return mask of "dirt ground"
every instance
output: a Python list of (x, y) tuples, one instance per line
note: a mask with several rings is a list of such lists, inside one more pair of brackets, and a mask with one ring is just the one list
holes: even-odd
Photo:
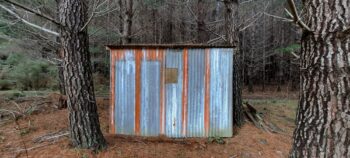
[[(37, 158), (55, 157), (60, 158), (64, 157), (73, 158), (107, 158), (114, 157), (137, 158), (191, 158), (195, 157), (212, 158), (274, 158), (287, 157), (291, 146), (291, 139), (294, 126), (294, 119), (297, 100), (293, 97), (282, 100), (280, 96), (275, 99), (268, 94), (258, 94), (255, 96), (252, 94), (245, 94), (245, 100), (252, 104), (261, 112), (265, 119), (273, 123), (283, 130), (279, 133), (270, 133), (257, 128), (248, 122), (241, 129), (235, 129), (235, 135), (231, 138), (224, 138), (224, 144), (218, 143), (207, 138), (193, 139), (146, 138), (142, 137), (133, 137), (108, 134), (108, 130), (109, 103), (108, 98), (99, 98), (97, 99), (101, 125), (103, 131), (108, 142), (108, 149), (97, 153), (87, 150), (77, 149), (71, 146), (67, 135), (63, 135), (67, 132), (68, 114), (67, 109), (61, 110), (55, 109), (55, 99), (51, 97), (33, 97), (12, 101), (4, 99), (0, 100), (0, 116), (0, 158), (24, 157)], [(50, 133), (56, 133), (60, 132), (63, 136), (46, 141), (38, 142), (38, 139)], [(15, 115), (25, 115), (14, 121), (11, 117), (4, 109), (14, 112)], [(270, 96), (268, 99), (262, 99), (261, 96)]]

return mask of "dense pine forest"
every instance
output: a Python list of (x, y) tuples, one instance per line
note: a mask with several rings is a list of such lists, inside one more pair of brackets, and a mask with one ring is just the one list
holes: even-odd
[[(215, 45), (226, 45), (227, 40), (225, 36), (225, 5), (220, 1), (210, 0), (188, 1), (154, 0), (140, 1), (136, 0), (128, 1), (101, 1), (89, 2), (89, 25), (88, 32), (90, 40), (90, 49), (96, 89), (106, 93), (108, 89), (109, 65), (109, 54), (104, 45), (123, 44), (192, 44)], [(297, 90), (299, 81), (298, 72), (298, 53), (300, 49), (300, 42), (301, 32), (286, 19), (282, 18), (286, 16), (284, 9), (287, 5), (285, 0), (250, 0), (240, 2), (237, 18), (237, 27), (239, 39), (238, 51), (242, 53), (242, 60), (243, 82), (248, 87), (250, 92), (259, 91), (264, 91), (266, 87), (273, 88), (278, 91), (282, 89), (293, 91)], [(56, 34), (59, 30), (53, 23), (42, 18), (17, 6), (8, 6), (3, 3), (2, 8), (8, 8), (1, 10), (1, 56), (2, 74), (0, 84), (1, 89), (14, 89), (18, 88), (24, 90), (59, 89), (58, 75), (56, 65), (59, 66), (60, 58), (58, 51), (59, 45)], [(32, 8), (47, 16), (57, 17), (57, 1), (39, 1), (23, 1), (26, 7)], [(27, 24), (34, 24), (38, 27), (33, 27)], [(41, 82), (42, 78), (46, 82)]]

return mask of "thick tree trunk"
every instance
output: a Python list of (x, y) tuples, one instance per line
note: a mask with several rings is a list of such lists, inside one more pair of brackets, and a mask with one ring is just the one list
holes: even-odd
[[(62, 59), (63, 60), (64, 60), (63, 55), (62, 48), (61, 50), (61, 45), (60, 45), (56, 48), (55, 52), (57, 56), (61, 61), (57, 64), (58, 76), (58, 82), (59, 90), (61, 95), (59, 99), (57, 108), (59, 109), (63, 109), (67, 108), (67, 100), (65, 96), (66, 95), (64, 77), (64, 67)], [(56, 15), (55, 19), (58, 21), (59, 21), (59, 6), (60, 0), (55, 0), (56, 2)], [(57, 37), (56, 40), (57, 43), (60, 43), (60, 37)], [(57, 28), (57, 32), (59, 32), (59, 28)]]
[(240, 64), (241, 66), (241, 59), (239, 48), (238, 49), (239, 44), (238, 31), (237, 27), (238, 15), (238, 7), (239, 3), (238, 0), (226, 0), (224, 1), (225, 7), (225, 22), (226, 38), (229, 45), (236, 46), (237, 48), (235, 52), (234, 59), (234, 74), (235, 74), (233, 82), (234, 82), (233, 95), (234, 95), (233, 116), (233, 122), (235, 126), (240, 126), (242, 125), (244, 120), (243, 119), (242, 103), (241, 96), (242, 91), (241, 88), (242, 83), (241, 80), (241, 73), (242, 75)]
[(59, 6), (59, 18), (62, 25), (60, 29), (60, 39), (64, 56), (64, 71), (65, 87), (69, 112), (70, 135), (74, 146), (82, 148), (101, 149), (106, 147), (106, 142), (100, 129), (99, 120), (95, 98), (92, 76), (87, 28), (82, 29), (87, 20), (88, 1), (82, 0), (61, 0)]
[(119, 23), (118, 22), (119, 26), (119, 32), (121, 36), (120, 41), (119, 39), (119, 44), (123, 44), (123, 40), (124, 26), (124, 8), (123, 1), (125, 0), (118, 0), (119, 10), (118, 16), (118, 20), (117, 20)]
[[(57, 108), (59, 109), (63, 109), (67, 108), (67, 100), (65, 96), (66, 95), (65, 86), (64, 72), (64, 68), (63, 61), (61, 61), (57, 64), (58, 72), (59, 88), (59, 89), (61, 96), (59, 99)], [(64, 60), (63, 55), (63, 51), (62, 53), (61, 48), (58, 48), (56, 51), (56, 53), (59, 58), (59, 59)], [(58, 40), (59, 42), (59, 37)]]
[(291, 153), (291, 157), (314, 157), (321, 158), (325, 157), (342, 158), (350, 158), (350, 52), (350, 40), (349, 36), (341, 38), (338, 35), (345, 29), (350, 27), (350, 0), (336, 0), (332, 1), (320, 0), (304, 0), (307, 25), (314, 31), (311, 33), (304, 33), (302, 38), (301, 73), (301, 82), (300, 97), (296, 125), (296, 129), (294, 133), (294, 141)]
[(122, 44), (128, 44), (132, 42), (132, 40), (131, 36), (132, 32), (133, 16), (133, 0), (125, 0), (124, 16), (123, 27), (123, 33)]

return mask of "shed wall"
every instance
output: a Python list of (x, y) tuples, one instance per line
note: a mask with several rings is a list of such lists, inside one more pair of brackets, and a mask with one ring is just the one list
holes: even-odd
[[(228, 137), (232, 136), (232, 94), (233, 62), (233, 48), (186, 48), (182, 49), (178, 48), (146, 48), (122, 49), (111, 49), (111, 133), (119, 134), (149, 136), (155, 136), (164, 135), (170, 137), (204, 137), (213, 136)], [(166, 83), (165, 78), (165, 72), (168, 68), (177, 69), (176, 82)]]

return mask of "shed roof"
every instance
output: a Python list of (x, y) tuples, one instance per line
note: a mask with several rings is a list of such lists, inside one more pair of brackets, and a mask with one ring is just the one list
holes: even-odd
[(173, 49), (178, 48), (234, 48), (236, 47), (225, 45), (210, 45), (192, 44), (128, 44), (126, 45), (106, 45), (107, 49), (120, 49), (137, 48), (175, 48)]

